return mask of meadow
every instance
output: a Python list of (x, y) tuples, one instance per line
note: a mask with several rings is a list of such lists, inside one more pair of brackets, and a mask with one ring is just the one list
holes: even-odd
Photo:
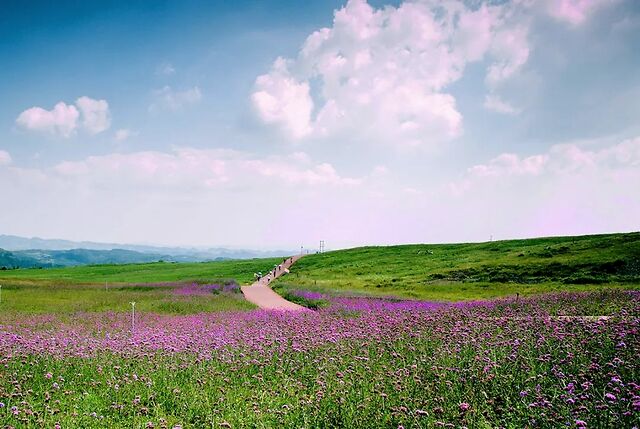
[[(437, 246), (419, 245), (355, 249), (305, 256), (277, 286), (282, 294), (314, 310), (289, 313), (257, 309), (243, 300), (237, 284), (251, 282), (254, 271), (267, 271), (277, 260), (230, 261), (196, 264), (149, 264), (37, 270), (13, 270), (0, 273), (3, 288), (0, 309), (0, 427), (25, 428), (374, 428), (558, 428), (633, 428), (640, 423), (640, 293), (637, 289), (638, 233), (617, 235)], [(129, 301), (137, 301), (134, 321)]]
[(365, 247), (311, 255), (300, 260), (292, 269), (292, 275), (277, 281), (274, 287), (283, 293), (300, 288), (335, 294), (387, 295), (415, 299), (452, 301), (494, 298), (518, 294), (525, 295), (564, 291), (591, 291), (605, 289), (637, 289), (640, 285), (640, 233), (629, 233), (570, 237), (560, 237), (464, 244), (412, 245)]
[[(28, 314), (51, 313), (63, 315), (78, 312), (102, 312), (106, 311), (125, 312), (130, 310), (129, 302), (136, 302), (139, 310), (161, 313), (190, 314), (201, 312), (250, 309), (256, 307), (244, 300), (237, 285), (252, 282), (254, 272), (266, 272), (283, 259), (279, 258), (221, 261), (197, 263), (159, 263), (115, 265), (101, 265), (43, 269), (21, 269), (0, 271), (0, 281), (3, 297), (2, 310), (5, 315), (12, 312)], [(208, 285), (233, 285), (237, 286), (222, 292), (210, 287), (211, 293), (203, 294), (179, 292), (196, 284), (202, 288)]]
[(210, 262), (190, 263), (159, 262), (139, 264), (105, 265), (96, 265), (43, 269), (30, 269), (0, 270), (0, 282), (14, 284), (44, 285), (82, 285), (95, 284), (102, 285), (106, 282), (113, 284), (173, 282), (214, 282), (222, 280), (234, 280), (242, 285), (253, 281), (253, 272), (272, 270), (274, 264), (282, 262), (282, 258), (260, 258), (258, 259), (214, 261)]

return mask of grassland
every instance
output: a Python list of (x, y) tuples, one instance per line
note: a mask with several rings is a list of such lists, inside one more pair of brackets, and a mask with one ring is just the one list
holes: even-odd
[(640, 233), (628, 233), (573, 237), (561, 237), (465, 244), (426, 245), (422, 244), (380, 247), (367, 247), (310, 255), (300, 260), (292, 269), (292, 275), (277, 281), (274, 287), (282, 293), (297, 289), (343, 294), (389, 295), (430, 300), (452, 300), (485, 299), (517, 294), (525, 295), (556, 291), (588, 291), (606, 288), (633, 289), (640, 287)]
[(1, 307), (0, 322), (21, 314), (56, 314), (60, 315), (87, 312), (127, 312), (131, 309), (130, 302), (136, 302), (136, 309), (141, 312), (150, 312), (166, 314), (193, 314), (203, 312), (234, 310), (246, 310), (255, 308), (252, 304), (245, 300), (240, 292), (200, 295), (181, 295), (174, 293), (181, 285), (161, 286), (112, 286), (108, 288), (82, 285), (70, 286), (52, 286), (48, 287), (28, 285), (5, 285), (2, 289), (3, 301)]
[(23, 269), (0, 271), (0, 284), (32, 284), (53, 285), (98, 284), (102, 285), (106, 282), (119, 284), (138, 283), (171, 282), (179, 281), (184, 282), (212, 282), (232, 279), (241, 284), (253, 282), (253, 273), (260, 271), (265, 272), (272, 268), (274, 264), (281, 262), (283, 258), (261, 258), (259, 259), (219, 261), (196, 263), (178, 263), (160, 262), (140, 264), (108, 265), (97, 265), (44, 269)]
[(232, 293), (185, 295), (175, 293), (176, 289), (192, 283), (206, 284), (235, 282), (241, 285), (253, 281), (253, 273), (259, 271), (265, 272), (283, 259), (277, 258), (224, 261), (201, 263), (160, 263), (88, 266), (44, 269), (23, 269), (0, 271), (0, 284), (2, 288), (2, 300), (0, 321), (17, 313), (34, 314), (70, 314), (80, 312), (130, 311), (129, 302), (135, 301), (139, 311), (175, 314), (189, 314), (225, 310), (247, 310), (255, 307), (243, 299), (239, 289)]

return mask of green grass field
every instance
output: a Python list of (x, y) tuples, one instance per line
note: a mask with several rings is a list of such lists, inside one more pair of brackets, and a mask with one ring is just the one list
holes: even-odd
[(241, 293), (182, 296), (172, 293), (176, 285), (161, 286), (156, 283), (174, 282), (179, 284), (200, 283), (222, 283), (233, 280), (240, 284), (253, 282), (253, 273), (259, 271), (265, 272), (283, 259), (277, 258), (262, 259), (223, 261), (200, 263), (161, 263), (87, 266), (45, 269), (24, 269), (0, 271), (0, 284), (2, 288), (2, 300), (0, 320), (19, 314), (70, 314), (80, 312), (100, 312), (107, 311), (124, 312), (130, 310), (129, 302), (135, 301), (139, 311), (173, 314), (189, 314), (225, 310), (244, 310), (256, 308), (244, 299)]
[(84, 312), (129, 312), (131, 308), (129, 302), (136, 302), (136, 310), (143, 312), (152, 312), (164, 314), (193, 314), (203, 312), (234, 310), (246, 310), (256, 308), (252, 304), (245, 300), (241, 293), (186, 296), (175, 295), (173, 287), (139, 287), (113, 286), (108, 288), (82, 285), (70, 286), (53, 286), (49, 287), (25, 285), (9, 285), (2, 288), (3, 301), (1, 307), (0, 321), (19, 316), (21, 314), (72, 314)]
[(520, 293), (524, 295), (563, 290), (580, 291), (609, 288), (637, 289), (640, 285), (640, 233), (627, 233), (589, 236), (544, 238), (465, 244), (427, 245), (423, 244), (380, 247), (365, 247), (310, 255), (302, 259), (293, 267), (291, 275), (278, 281), (274, 287), (284, 293), (291, 288), (334, 293), (386, 295), (433, 300), (453, 300), (484, 299)]
[(0, 271), (0, 284), (7, 284), (78, 285), (76, 284), (102, 285), (106, 282), (119, 284), (136, 283), (171, 282), (180, 281), (211, 282), (223, 280), (234, 280), (240, 284), (247, 284), (253, 282), (253, 273), (260, 271), (265, 272), (273, 268), (274, 264), (282, 262), (282, 258), (265, 258), (261, 259), (237, 260), (196, 263), (175, 263), (161, 262), (141, 264), (107, 265), (98, 265), (43, 269), (23, 269)]

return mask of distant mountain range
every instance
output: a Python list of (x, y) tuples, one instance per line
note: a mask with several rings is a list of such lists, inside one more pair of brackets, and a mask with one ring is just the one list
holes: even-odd
[(205, 249), (119, 244), (110, 243), (82, 242), (54, 239), (28, 238), (9, 235), (0, 235), (0, 268), (22, 268), (68, 266), (100, 264), (119, 264), (153, 262), (161, 260), (175, 262), (199, 262), (232, 259), (248, 259), (262, 257), (282, 256), (295, 253), (291, 251), (262, 251), (242, 249), (214, 248)]

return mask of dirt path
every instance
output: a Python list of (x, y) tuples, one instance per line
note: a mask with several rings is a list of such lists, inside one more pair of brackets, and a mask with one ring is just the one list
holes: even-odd
[(275, 310), (300, 311), (308, 310), (306, 308), (285, 299), (271, 289), (270, 284), (274, 279), (279, 277), (287, 272), (291, 265), (297, 261), (303, 255), (299, 255), (288, 258), (275, 272), (272, 270), (268, 275), (248, 286), (242, 286), (241, 289), (246, 299), (261, 308)]

